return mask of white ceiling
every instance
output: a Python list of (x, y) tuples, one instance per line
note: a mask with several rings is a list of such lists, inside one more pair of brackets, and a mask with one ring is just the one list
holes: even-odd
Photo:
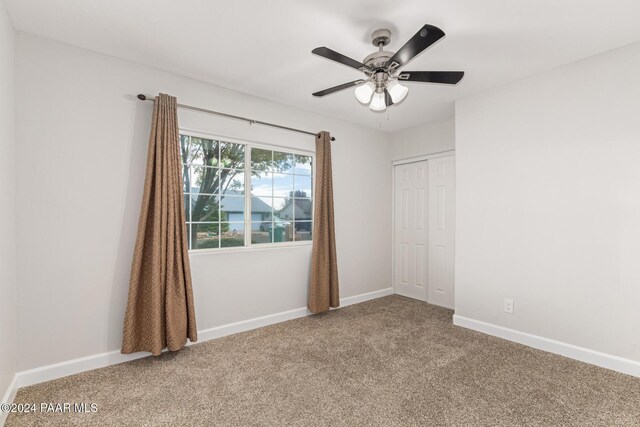
[[(265, 0), (261, 1), (147, 0), (5, 0), (16, 29), (163, 69), (254, 95), (390, 132), (451, 116), (455, 100), (483, 90), (629, 43), (640, 40), (640, 0), (385, 0)], [(441, 27), (447, 36), (411, 62), (403, 70), (463, 70), (467, 75), (457, 87), (411, 83), (409, 95), (403, 103), (389, 109), (389, 113), (376, 114), (357, 102), (351, 89), (322, 98), (311, 97), (312, 92), (361, 78), (358, 71), (310, 54), (314, 47), (327, 46), (359, 61), (376, 49), (370, 44), (369, 34), (378, 27), (390, 28), (393, 33), (391, 45), (386, 49), (395, 51), (425, 23)]]

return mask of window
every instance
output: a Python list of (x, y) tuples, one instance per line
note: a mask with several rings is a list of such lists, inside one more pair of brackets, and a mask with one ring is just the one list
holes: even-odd
[(181, 133), (180, 146), (183, 168), (184, 199), (189, 248), (193, 250), (311, 241), (313, 208), (312, 199), (312, 179), (313, 159), (311, 155), (267, 149), (249, 144), (212, 139)]

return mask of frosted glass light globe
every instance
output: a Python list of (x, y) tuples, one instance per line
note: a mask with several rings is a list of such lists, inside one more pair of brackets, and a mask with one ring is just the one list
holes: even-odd
[(357, 99), (360, 103), (367, 104), (369, 103), (373, 94), (375, 90), (375, 86), (371, 81), (366, 83), (359, 86), (355, 89), (355, 95)]
[(386, 109), (385, 96), (384, 92), (380, 92), (382, 93), (375, 93), (372, 98), (370, 105), (369, 105), (371, 110), (376, 111), (383, 111)]
[(387, 90), (389, 93), (394, 104), (401, 102), (406, 96), (408, 92), (408, 88), (402, 85), (395, 80), (391, 80), (387, 85)]

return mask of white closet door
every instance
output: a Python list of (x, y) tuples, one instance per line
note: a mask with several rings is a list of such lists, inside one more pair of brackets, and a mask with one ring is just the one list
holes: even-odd
[(453, 309), (454, 305), (454, 195), (455, 159), (453, 155), (429, 160), (429, 226), (428, 299), (429, 303)]
[(427, 187), (428, 171), (427, 162), (423, 161), (395, 166), (394, 171), (394, 241), (394, 286), (397, 294), (424, 301), (427, 301), (427, 233), (428, 229), (427, 218)]

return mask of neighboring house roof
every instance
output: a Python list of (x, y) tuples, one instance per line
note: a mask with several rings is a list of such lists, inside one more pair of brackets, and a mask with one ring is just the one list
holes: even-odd
[(252, 195), (251, 200), (251, 208), (252, 212), (260, 212), (271, 213), (272, 209), (271, 206), (266, 203), (257, 197)]
[[(232, 213), (237, 212), (244, 212), (244, 197), (224, 197), (227, 196), (243, 196), (243, 193), (238, 191), (228, 190), (225, 195), (221, 197), (221, 204), (224, 211)], [(251, 201), (252, 205), (250, 210), (255, 213), (272, 213), (272, 207), (256, 196), (252, 196)], [(199, 187), (191, 187), (191, 194), (199, 194)]]
[[(312, 204), (311, 200), (307, 199), (289, 199), (283, 208), (279, 210), (279, 213), (288, 212), (293, 210), (294, 204), (295, 200), (295, 216), (297, 220), (310, 220), (312, 217)], [(292, 214), (288, 215), (289, 217), (293, 217), (293, 211)]]
[[(289, 199), (283, 208), (278, 211), (281, 215), (286, 212), (288, 213), (285, 218), (293, 219), (294, 201), (295, 203), (295, 214), (296, 220), (311, 220), (313, 207), (311, 199)], [(232, 190), (228, 190), (225, 195), (221, 197), (221, 207), (225, 212), (232, 213), (239, 213), (244, 212), (245, 208), (244, 203), (244, 197), (225, 197), (228, 196), (243, 196), (242, 192)], [(271, 214), (272, 207), (259, 198), (252, 195), (251, 200), (252, 205), (250, 210), (254, 213), (266, 213)], [(199, 194), (199, 187), (191, 187), (191, 194)]]
[[(227, 212), (244, 212), (244, 197), (228, 197), (222, 196), (221, 201), (221, 207)], [(251, 211), (254, 213), (271, 213), (272, 210), (271, 206), (266, 203), (256, 196), (251, 196)], [(228, 190), (226, 196), (237, 195), (242, 195), (242, 193)]]
[(231, 213), (238, 212), (244, 212), (245, 201), (244, 197), (222, 197), (220, 201), (220, 207), (223, 211)]

